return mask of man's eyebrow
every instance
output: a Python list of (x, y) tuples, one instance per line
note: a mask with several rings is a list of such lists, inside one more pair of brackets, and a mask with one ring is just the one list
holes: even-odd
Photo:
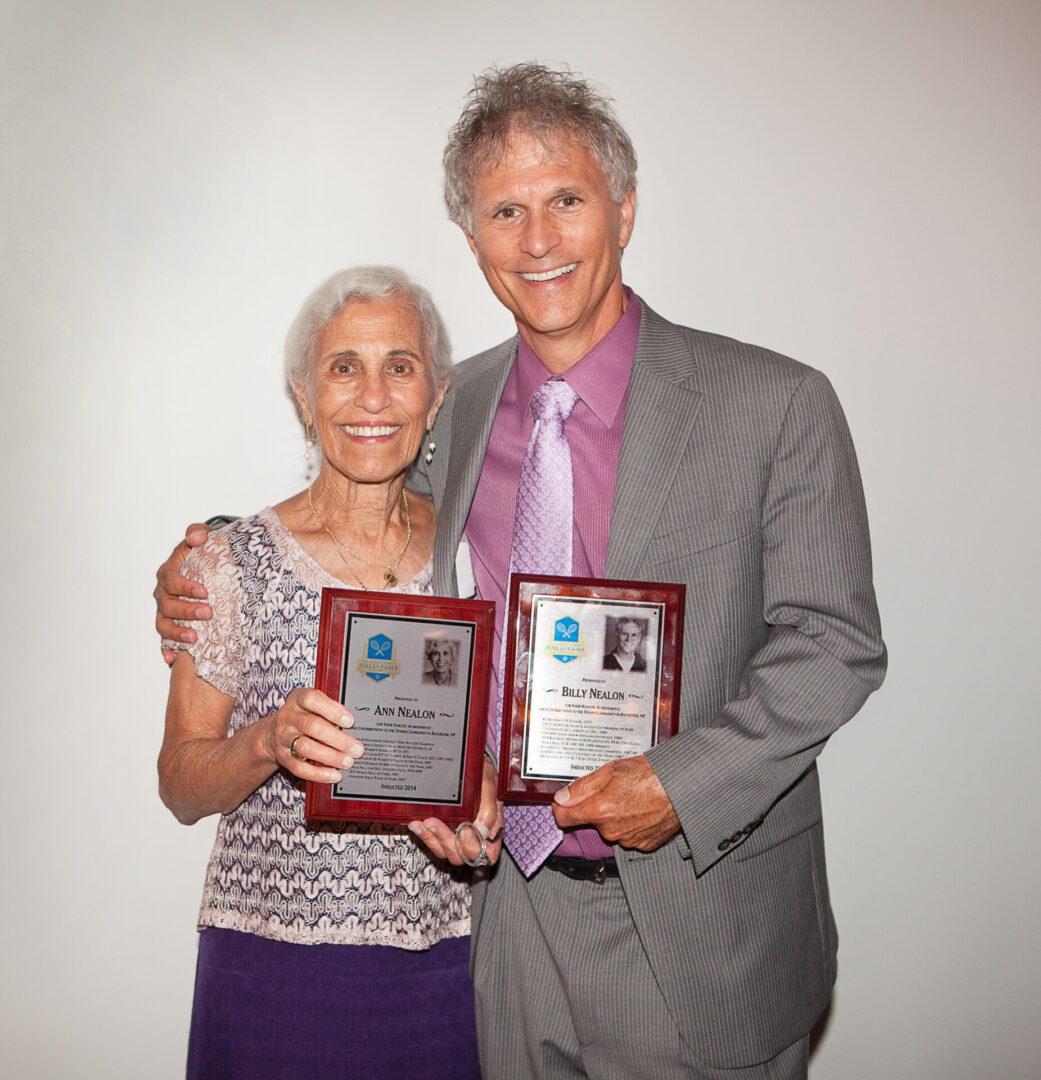
[(497, 202), (490, 204), (483, 208), (483, 212), (490, 216), (494, 216), (505, 208), (517, 205), (517, 200), (509, 198), (505, 198)]
[[(406, 357), (418, 360), (421, 359), (419, 355), (413, 351), (407, 348), (402, 347), (389, 350), (385, 355), (387, 358)], [(326, 358), (331, 360), (350, 359), (358, 359), (359, 355), (354, 349), (343, 349), (329, 354)]]
[[(485, 207), (483, 212), (490, 216), (494, 216), (505, 208), (524, 205), (524, 201), (513, 198), (506, 198)], [(567, 197), (584, 198), (581, 189), (573, 186), (563, 186), (554, 190), (548, 197), (547, 201), (552, 202)]]

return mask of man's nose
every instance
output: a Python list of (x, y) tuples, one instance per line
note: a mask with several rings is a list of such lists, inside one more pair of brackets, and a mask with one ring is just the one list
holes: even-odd
[(522, 242), (525, 252), (536, 258), (543, 258), (556, 247), (560, 240), (560, 234), (555, 220), (550, 213), (542, 211), (534, 211), (529, 217), (525, 227)]

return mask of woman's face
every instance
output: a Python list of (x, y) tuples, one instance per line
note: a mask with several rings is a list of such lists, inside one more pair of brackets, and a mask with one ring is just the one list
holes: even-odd
[(323, 469), (330, 467), (357, 483), (384, 483), (401, 474), (416, 457), (425, 431), (431, 426), (445, 394), (444, 387), (437, 388), (432, 359), (427, 351), (419, 319), (407, 303), (394, 297), (386, 300), (355, 300), (322, 328), (316, 338), (307, 386), (295, 389), (304, 418), (315, 427), (324, 458)]
[(446, 675), (450, 672), (452, 654), (450, 644), (446, 641), (436, 641), (431, 644), (427, 654), (433, 671), (439, 675)]

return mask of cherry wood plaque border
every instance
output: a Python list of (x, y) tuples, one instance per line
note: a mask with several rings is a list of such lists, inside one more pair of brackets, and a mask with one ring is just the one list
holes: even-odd
[[(532, 803), (551, 803), (554, 793), (569, 781), (522, 777), (522, 757), (527, 722), (527, 674), (530, 668), (529, 640), (534, 596), (588, 597), (622, 603), (652, 602), (662, 605), (662, 632), (657, 710), (657, 742), (671, 737), (678, 727), (685, 597), (686, 589), (683, 584), (512, 574), (510, 584), (506, 630), (507, 640), (504, 670), (503, 721), (499, 766), (499, 798), (507, 802)], [(518, 641), (525, 651), (518, 657)]]
[[(464, 747), (462, 797), (459, 804), (438, 804), (425, 801), (376, 801), (369, 799), (350, 799), (333, 796), (333, 784), (306, 782), (305, 815), (311, 821), (406, 822), (433, 816), (453, 825), (473, 820), (477, 811), (482, 780), (495, 606), (493, 602), (407, 594), (323, 588), (314, 686), (339, 702), (343, 678), (342, 663), (348, 614), (355, 613), (472, 623), (474, 630), (473, 660), (469, 672), (469, 712)], [(342, 702), (349, 710), (351, 702)]]

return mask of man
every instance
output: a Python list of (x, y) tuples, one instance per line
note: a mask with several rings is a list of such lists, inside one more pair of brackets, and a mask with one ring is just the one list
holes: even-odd
[[(806, 1074), (808, 1033), (828, 1002), (835, 973), (836, 940), (826, 882), (816, 757), (830, 733), (852, 716), (883, 677), (885, 662), (871, 583), (866, 517), (853, 451), (839, 405), (823, 375), (776, 354), (666, 322), (622, 284), (620, 260), (635, 225), (635, 154), (609, 103), (572, 74), (526, 63), (480, 76), (445, 151), (446, 200), (493, 292), (514, 316), (519, 336), (459, 366), (434, 431), (437, 452), (426, 471), (440, 517), (434, 553), (435, 593), (457, 592), (457, 566), (471, 563), (480, 596), (497, 600), (501, 635), (506, 585), (525, 523), (518, 508), (511, 538), (500, 507), (529, 506), (521, 478), (536, 427), (529, 407), (555, 379), (567, 381), (574, 404), (562, 423), (574, 476), (571, 575), (683, 582), (687, 590), (680, 732), (642, 755), (608, 764), (559, 791), (552, 811), (565, 839), (537, 870), (505, 850), (489, 882), (474, 887), (473, 960), (483, 1072), (488, 1078), (583, 1077), (797, 1078)], [(413, 829), (434, 851), (457, 861), (450, 830), (432, 819)]]
[(646, 662), (639, 650), (643, 635), (643, 630), (639, 622), (633, 618), (622, 618), (615, 626), (615, 648), (603, 657), (603, 666), (604, 670), (614, 670), (642, 672), (646, 670)]

